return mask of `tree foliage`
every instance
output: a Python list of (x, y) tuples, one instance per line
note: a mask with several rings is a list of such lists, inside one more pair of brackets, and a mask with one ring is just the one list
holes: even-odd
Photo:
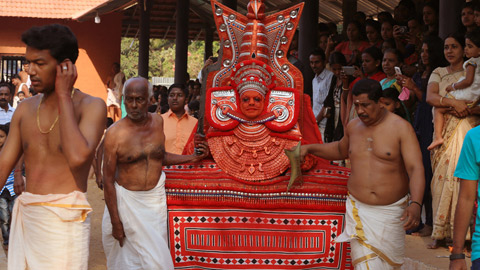
[[(157, 39), (150, 39), (149, 56), (149, 78), (154, 77), (174, 77), (175, 59), (175, 40)], [(121, 68), (127, 78), (138, 76), (138, 57), (139, 43), (137, 39), (131, 38), (122, 38), (121, 47)], [(203, 66), (204, 48), (204, 41), (200, 41), (190, 41), (188, 48), (188, 71), (191, 79), (195, 79)], [(218, 42), (214, 42), (213, 47), (214, 52), (218, 51), (219, 46)]]

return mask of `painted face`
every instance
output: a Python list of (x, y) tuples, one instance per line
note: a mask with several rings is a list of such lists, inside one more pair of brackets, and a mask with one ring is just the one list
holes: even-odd
[(422, 63), (426, 66), (430, 65), (429, 64), (429, 56), (428, 45), (425, 43), (423, 43), (421, 49), (421, 57)]
[(11, 95), (10, 90), (8, 87), (5, 86), (0, 88), (0, 107), (6, 107), (8, 103), (11, 99)]
[(2, 148), (6, 140), (7, 136), (7, 134), (2, 130), (0, 130), (0, 148)]
[(148, 114), (148, 106), (150, 105), (149, 98), (148, 89), (148, 85), (145, 81), (141, 80), (131, 80), (126, 87), (124, 96), (125, 96), (124, 102), (127, 113), (128, 118), (134, 121), (140, 121), (146, 118)]
[(363, 53), (362, 56), (362, 65), (363, 71), (366, 75), (370, 76), (374, 74), (378, 71), (379, 62), (381, 62), (379, 60), (375, 60), (371, 55), (367, 53)]
[(366, 34), (369, 42), (372, 44), (376, 43), (380, 38), (380, 33), (378, 33), (376, 29), (373, 27), (369, 25), (367, 25), (366, 28)]
[(396, 55), (397, 54), (395, 54), (391, 52), (388, 52), (384, 54), (384, 55), (382, 63), (382, 67), (385, 74), (390, 77), (395, 75), (395, 72), (394, 67), (399, 65), (400, 64)]
[(325, 62), (326, 61), (322, 60), (321, 56), (317, 55), (310, 55), (309, 59), (310, 61), (310, 65), (312, 69), (317, 76), (319, 74), (324, 70), (325, 66)]
[(248, 90), (243, 93), (242, 94), (240, 98), (240, 107), (241, 111), (247, 118), (251, 120), (256, 118), (257, 117), (263, 112), (264, 108), (264, 103), (265, 99), (261, 94), (256, 91), (248, 91)]
[(359, 34), (360, 36), (359, 30), (356, 25), (351, 23), (351, 24), (348, 25), (347, 30), (347, 36), (349, 41), (357, 41), (359, 38)]
[(469, 27), (474, 25), (475, 21), (475, 17), (474, 12), (472, 8), (463, 8), (461, 14), (461, 19), (462, 23), (465, 27)]
[(465, 42), (465, 53), (466, 57), (470, 58), (473, 57), (479, 57), (480, 53), (480, 48), (475, 45), (471, 40), (467, 38)]
[(360, 120), (367, 126), (374, 123), (378, 120), (380, 115), (382, 111), (382, 105), (373, 101), (368, 98), (368, 94), (361, 94), (358, 96), (353, 96), (353, 103), (356, 111)]
[(338, 80), (340, 77), (342, 69), (342, 65), (340, 64), (331, 64), (330, 66), (331, 70), (337, 78)]
[(389, 22), (385, 22), (383, 23), (382, 24), (381, 31), (381, 35), (383, 40), (387, 40), (393, 38), (393, 27)]
[(178, 88), (173, 88), (168, 95), (168, 103), (171, 110), (175, 113), (181, 112), (185, 110), (186, 97), (184, 92), (182, 89)]
[(445, 57), (450, 64), (455, 64), (463, 61), (464, 50), (460, 43), (453, 38), (451, 37), (450, 37), (445, 40), (444, 45), (444, 53)]
[(433, 25), (435, 24), (437, 19), (436, 16), (435, 12), (431, 7), (427, 6), (426, 5), (423, 9), (423, 18), (424, 24), (428, 26)]
[(27, 46), (26, 53), (25, 57), (29, 64), (27, 72), (30, 76), (32, 86), (35, 91), (41, 93), (49, 92), (54, 91), (55, 87), (56, 71), (56, 67), (58, 64), (57, 60), (51, 55), (49, 50), (39, 50), (29, 46)]

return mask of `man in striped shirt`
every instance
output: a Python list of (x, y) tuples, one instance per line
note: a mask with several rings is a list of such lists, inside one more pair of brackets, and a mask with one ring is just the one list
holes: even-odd
[[(2, 232), (3, 242), (3, 246), (8, 246), (9, 240), (10, 227), (11, 215), (16, 196), (13, 185), (14, 185), (14, 171), (12, 171), (8, 177), (4, 187), (1, 189), (0, 196), (0, 228)], [(9, 123), (0, 125), (0, 149), (2, 148), (8, 134), (9, 130)]]

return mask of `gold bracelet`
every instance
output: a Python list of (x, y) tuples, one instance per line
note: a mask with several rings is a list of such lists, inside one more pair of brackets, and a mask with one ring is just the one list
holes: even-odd
[(443, 106), (443, 101), (444, 97), (442, 96), (440, 99), (440, 105)]
[(343, 88), (342, 86), (342, 90), (345, 91), (349, 91), (351, 89), (347, 88)]

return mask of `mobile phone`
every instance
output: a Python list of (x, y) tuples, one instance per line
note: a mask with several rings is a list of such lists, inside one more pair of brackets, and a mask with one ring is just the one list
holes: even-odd
[(343, 66), (342, 68), (346, 76), (347, 75), (352, 75), (354, 74), (355, 70), (354, 66)]
[(401, 71), (400, 67), (396, 66), (393, 68), (395, 69), (395, 73), (398, 75), (402, 75), (402, 71)]
[(408, 31), (408, 27), (406, 26), (400, 26), (399, 28), (399, 32), (402, 34), (406, 34)]

